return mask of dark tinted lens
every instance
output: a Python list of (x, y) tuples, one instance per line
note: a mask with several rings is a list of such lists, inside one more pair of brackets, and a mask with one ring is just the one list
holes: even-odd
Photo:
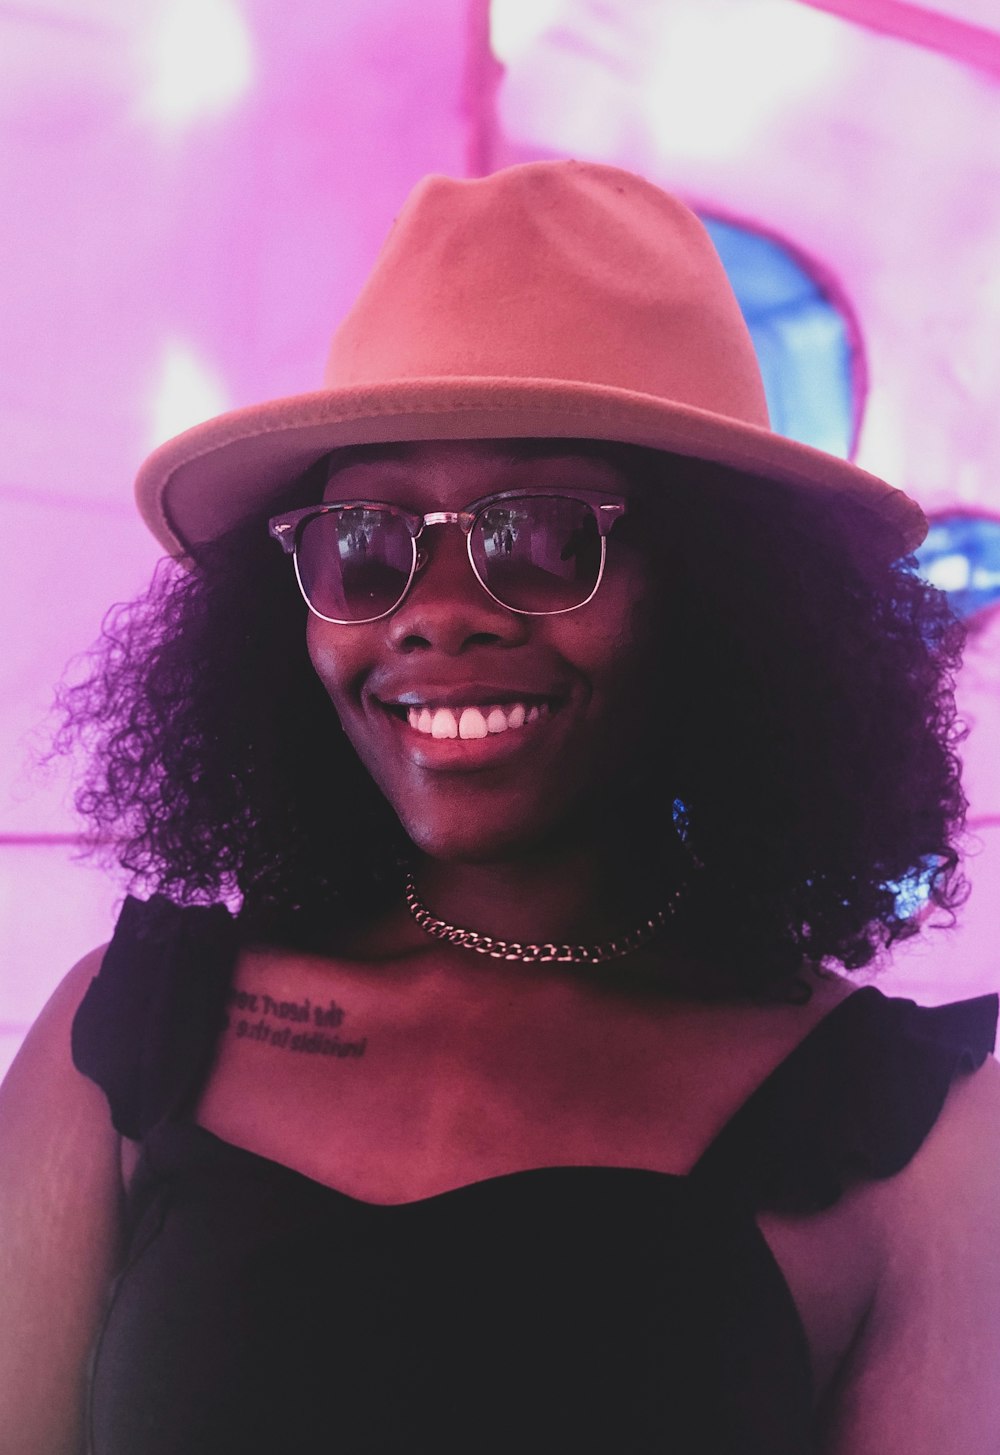
[(300, 534), (295, 551), (300, 580), (308, 601), (321, 615), (341, 621), (361, 621), (388, 613), (402, 597), (411, 573), (413, 561), (412, 539), (403, 521), (385, 511), (360, 507), (327, 512), (309, 519)]
[(475, 564), (489, 590), (508, 607), (528, 612), (555, 612), (581, 605), (591, 594), (599, 578), (602, 548), (600, 535), (591, 509), (582, 502), (543, 495), (498, 502), (484, 509), (472, 532), (472, 553)]

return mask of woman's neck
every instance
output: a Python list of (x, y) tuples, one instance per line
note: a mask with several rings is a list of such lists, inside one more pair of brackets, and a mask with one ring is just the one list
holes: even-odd
[(602, 859), (588, 846), (567, 847), (555, 855), (549, 845), (543, 853), (487, 862), (443, 861), (416, 854), (411, 863), (418, 895), (434, 917), (497, 938), (522, 943), (598, 943), (624, 935), (668, 904), (672, 887), (666, 878), (642, 888), (638, 874), (625, 872), (619, 860)]

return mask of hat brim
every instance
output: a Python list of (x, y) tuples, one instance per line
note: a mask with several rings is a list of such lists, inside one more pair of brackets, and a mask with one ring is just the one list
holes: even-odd
[(143, 464), (136, 479), (136, 499), (145, 523), (171, 556), (196, 559), (199, 547), (281, 494), (327, 451), (353, 444), (409, 441), (535, 438), (582, 438), (633, 444), (698, 458), (803, 489), (831, 492), (859, 512), (859, 523), (883, 538), (890, 557), (906, 555), (924, 540), (928, 524), (919, 506), (901, 491), (849, 462), (762, 428), (697, 408), (630, 391), (562, 380), (446, 377), (392, 381), (306, 393), (227, 413), (193, 428), (159, 446)]

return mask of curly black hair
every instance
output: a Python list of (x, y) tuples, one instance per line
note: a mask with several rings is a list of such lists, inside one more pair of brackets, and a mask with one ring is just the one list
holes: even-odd
[[(887, 564), (883, 537), (826, 492), (786, 488), (711, 464), (621, 445), (616, 457), (644, 483), (644, 508), (614, 527), (654, 541), (662, 589), (656, 662), (658, 761), (672, 765), (669, 777), (649, 771), (645, 788), (683, 904), (669, 930), (681, 947), (718, 971), (715, 994), (740, 993), (760, 999), (802, 999), (804, 966), (857, 968), (882, 961), (882, 951), (919, 931), (931, 908), (953, 914), (967, 893), (957, 850), (966, 808), (957, 753), (964, 731), (956, 716), (953, 688), (965, 636), (944, 595), (918, 576), (912, 556)], [(54, 753), (84, 749), (86, 762), (75, 800), (92, 851), (112, 855), (138, 886), (183, 902), (236, 901), (249, 935), (321, 950), (331, 922), (361, 923), (398, 893), (397, 861), (410, 846), (398, 821), (356, 756), (306, 655), (305, 609), (288, 562), (266, 532), (267, 515), (320, 497), (321, 462), (280, 499), (200, 550), (195, 571), (162, 561), (145, 596), (110, 610), (84, 672), (60, 688)]]

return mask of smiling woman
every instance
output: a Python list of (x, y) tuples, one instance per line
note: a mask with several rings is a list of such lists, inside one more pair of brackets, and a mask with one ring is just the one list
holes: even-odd
[[(333, 465), (325, 497), (404, 498), (432, 507), (421, 543), (412, 584), (385, 616), (365, 624), (332, 623), (311, 612), (306, 636), (311, 661), (361, 762), (392, 806), (410, 841), (433, 861), (489, 860), (538, 845), (558, 861), (570, 833), (592, 857), (602, 838), (585, 820), (615, 790), (640, 732), (645, 633), (637, 630), (636, 613), (652, 590), (652, 571), (617, 540), (605, 570), (605, 533), (629, 510), (627, 477), (609, 462), (565, 447), (526, 451), (514, 462), (506, 448), (485, 442), (418, 444), (390, 462), (375, 452), (362, 461)], [(484, 524), (512, 536), (495, 565), (483, 548)], [(431, 720), (424, 730), (391, 713), (391, 706), (420, 706)], [(479, 708), (502, 719), (503, 729), (492, 734)], [(471, 715), (486, 727), (486, 736), (469, 737)], [(468, 517), (467, 548), (453, 525)], [(600, 611), (583, 610), (600, 589)], [(542, 914), (551, 925), (553, 905), (547, 901)], [(527, 886), (517, 898), (527, 910)]]
[[(927, 1010), (847, 977), (920, 928), (893, 888), (926, 867), (931, 904), (949, 912), (963, 897), (956, 842), (964, 815), (951, 684), (963, 636), (942, 595), (912, 570), (924, 520), (912, 501), (852, 466), (770, 433), (747, 334), (705, 232), (683, 206), (627, 172), (575, 163), (537, 163), (471, 183), (429, 178), (407, 203), (353, 312), (338, 329), (324, 391), (214, 420), (159, 449), (139, 474), (140, 508), (171, 556), (142, 600), (111, 613), (89, 677), (66, 689), (60, 747), (89, 749), (78, 801), (94, 835), (153, 897), (127, 900), (112, 943), (74, 969), (39, 1022), (0, 1094), (0, 1151), (18, 1196), (0, 1206), (15, 1343), (0, 1346), (0, 1432), (34, 1453), (74, 1448), (84, 1428), (94, 1454), (311, 1450), (330, 1426), (358, 1452), (546, 1450), (986, 1455), (994, 1425), (989, 1376), (1000, 1330), (1000, 1281), (980, 1231), (1000, 1213), (1000, 1191), (967, 1148), (996, 1149), (995, 996)], [(940, 1325), (964, 1382), (961, 1411), (926, 1354)]]

